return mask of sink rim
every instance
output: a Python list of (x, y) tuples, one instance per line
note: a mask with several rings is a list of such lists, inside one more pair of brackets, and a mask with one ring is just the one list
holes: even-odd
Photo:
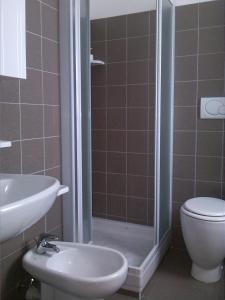
[[(23, 257), (23, 265), (26, 270), (25, 263), (33, 267), (33, 264), (27, 260), (34, 258), (34, 255), (38, 257), (41, 256), (42, 264), (38, 266), (37, 260), (34, 267), (42, 271), (46, 274), (52, 274), (60, 276), (63, 276), (63, 278), (73, 280), (77, 282), (86, 283), (90, 282), (91, 283), (103, 283), (108, 281), (119, 276), (128, 269), (128, 263), (126, 257), (120, 252), (111, 248), (89, 244), (85, 244), (59, 241), (53, 242), (58, 246), (62, 245), (65, 249), (60, 252), (66, 252), (70, 250), (76, 249), (77, 245), (79, 249), (84, 248), (89, 248), (100, 249), (100, 251), (106, 251), (118, 255), (121, 259), (121, 266), (115, 271), (111, 273), (106, 275), (93, 277), (73, 275), (72, 278), (72, 273), (68, 272), (59, 271), (50, 267), (48, 269), (47, 262), (48, 258), (50, 259), (60, 253), (51, 253), (52, 256), (48, 256), (50, 253), (44, 254), (40, 254), (36, 253), (36, 247), (33, 248), (26, 253)], [(44, 265), (47, 269), (42, 270)], [(75, 247), (72, 247), (73, 244)]]
[(45, 188), (40, 190), (39, 192), (34, 192), (34, 193), (19, 200), (6, 204), (1, 205), (1, 202), (0, 205), (0, 213), (3, 213), (9, 211), (9, 210), (17, 208), (25, 204), (26, 205), (36, 200), (36, 198), (39, 198), (47, 192), (52, 192), (50, 191), (56, 190), (57, 192), (57, 188), (60, 187), (60, 183), (58, 179), (50, 176), (41, 175), (23, 174), (10, 174), (0, 173), (0, 185), (1, 183), (1, 179), (4, 179), (4, 175), (6, 178), (13, 179), (16, 181), (16, 178), (23, 178), (28, 177), (36, 179), (40, 178), (43, 180), (44, 178), (52, 181), (52, 184)]

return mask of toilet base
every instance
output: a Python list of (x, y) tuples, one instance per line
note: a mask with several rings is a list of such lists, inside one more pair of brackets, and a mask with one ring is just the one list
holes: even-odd
[(195, 277), (195, 279), (205, 283), (213, 283), (219, 281), (222, 275), (222, 272), (223, 266), (221, 265), (213, 269), (207, 270), (209, 269), (204, 269), (200, 267), (193, 263), (192, 266), (191, 274), (194, 279)]

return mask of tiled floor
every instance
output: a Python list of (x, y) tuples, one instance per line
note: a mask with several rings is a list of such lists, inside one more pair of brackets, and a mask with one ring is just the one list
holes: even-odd
[[(159, 268), (147, 286), (143, 293), (142, 299), (147, 300), (225, 300), (225, 284), (224, 279), (217, 283), (213, 284), (204, 284), (199, 282), (195, 280), (190, 277), (190, 271), (191, 263), (189, 258), (186, 253), (181, 252), (173, 250), (170, 250), (164, 259)], [(134, 300), (133, 297), (117, 294), (107, 299), (108, 300)]]

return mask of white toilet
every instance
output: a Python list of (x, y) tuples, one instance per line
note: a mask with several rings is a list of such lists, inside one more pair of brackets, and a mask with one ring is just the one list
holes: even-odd
[(225, 201), (217, 198), (201, 197), (188, 199), (181, 208), (180, 213), (182, 230), (185, 243), (192, 260), (192, 266), (191, 275), (198, 280), (207, 283), (211, 283), (220, 280), (223, 268), (223, 261), (225, 257)]

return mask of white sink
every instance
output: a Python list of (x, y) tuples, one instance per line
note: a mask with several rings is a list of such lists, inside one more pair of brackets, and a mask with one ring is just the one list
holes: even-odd
[[(61, 251), (57, 253), (49, 252), (45, 254), (37, 254), (36, 248), (33, 249), (26, 253), (23, 259), (23, 265), (26, 271), (42, 282), (42, 286), (51, 288), (52, 287), (56, 290), (52, 293), (47, 292), (47, 296), (42, 294), (42, 300), (75, 299), (95, 299), (107, 297), (115, 293), (122, 285), (127, 278), (128, 264), (126, 258), (119, 252), (108, 248), (97, 246), (73, 243), (59, 242), (54, 242)], [(58, 297), (55, 295), (61, 295)]]
[(68, 191), (68, 187), (60, 185), (59, 181), (53, 177), (37, 175), (22, 175), (0, 174), (0, 243), (14, 237), (24, 231), (35, 223), (45, 215), (54, 203), (56, 197)]

